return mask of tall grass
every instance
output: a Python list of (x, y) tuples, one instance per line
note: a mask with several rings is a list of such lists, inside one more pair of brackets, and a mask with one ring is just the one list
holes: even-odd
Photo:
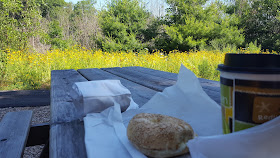
[(117, 67), (138, 66), (160, 70), (169, 72), (178, 73), (181, 64), (182, 64), (195, 73), (197, 77), (213, 80), (219, 80), (219, 73), (216, 69), (218, 64), (223, 63), (225, 52), (205, 51), (199, 51), (181, 52), (173, 51), (166, 55), (163, 52), (157, 51), (152, 52), (154, 53), (142, 52), (137, 53), (133, 52), (106, 52), (88, 50), (84, 48), (74, 47), (67, 50), (54, 50), (44, 53), (31, 53), (20, 51), (14, 51), (12, 52), (6, 51), (5, 55), (1, 55), (2, 60), (0, 90), (32, 89), (44, 89), (50, 87), (50, 75), (52, 70), (73, 69), (96, 68)]

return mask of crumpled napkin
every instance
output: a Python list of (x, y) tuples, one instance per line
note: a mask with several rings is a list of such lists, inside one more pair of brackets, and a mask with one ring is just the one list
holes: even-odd
[(154, 113), (172, 116), (181, 119), (190, 124), (193, 128), (195, 133), (200, 136), (207, 136), (221, 134), (223, 133), (222, 128), (222, 124), (221, 107), (206, 94), (202, 88), (199, 81), (193, 72), (192, 72), (182, 65), (179, 72), (177, 81), (175, 85), (165, 88), (163, 92), (158, 92), (145, 104), (141, 108), (127, 111), (122, 114), (124, 123), (126, 127), (134, 115), (144, 112), (149, 113)]
[(198, 137), (194, 139), (189, 141), (187, 144), (190, 150), (191, 154), (193, 158), (280, 158), (280, 117), (278, 117), (261, 125), (257, 126), (244, 130), (224, 135), (218, 135), (202, 137)]
[(145, 156), (131, 145), (126, 135), (126, 129), (123, 123), (119, 104), (115, 103), (113, 107), (107, 109), (100, 113), (93, 113), (89, 114), (84, 118), (85, 136), (85, 144), (88, 158), (115, 158), (113, 157), (120, 158), (145, 158)]

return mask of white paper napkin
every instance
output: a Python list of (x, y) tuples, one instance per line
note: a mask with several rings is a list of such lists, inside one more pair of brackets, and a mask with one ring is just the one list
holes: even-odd
[(221, 134), (223, 133), (222, 128), (221, 114), (221, 110), (220, 106), (207, 95), (202, 88), (199, 81), (193, 72), (189, 70), (182, 65), (179, 72), (178, 77), (176, 84), (170, 87), (165, 88), (163, 92), (156, 93), (150, 100), (139, 109), (130, 110), (123, 113), (123, 121), (126, 127), (132, 117), (138, 113), (144, 112), (149, 113), (154, 113), (167, 115), (179, 118), (189, 123), (193, 128), (196, 134), (200, 136), (205, 136)]
[(189, 70), (182, 66), (178, 76), (178, 80), (176, 84), (165, 89), (162, 93), (158, 93), (147, 103), (140, 108), (128, 110), (121, 114), (121, 113), (117, 104), (100, 113), (95, 113), (89, 114), (84, 118), (85, 128), (85, 141), (87, 152), (89, 158), (98, 157), (107, 158), (118, 157), (129, 158), (134, 157), (136, 158), (145, 156), (132, 146), (132, 145), (127, 138), (126, 133), (126, 127), (133, 116), (142, 112), (163, 114), (176, 117), (182, 119), (191, 124), (195, 131), (199, 135), (206, 135), (204, 136), (222, 134), (222, 130), (221, 111), (220, 106), (215, 103), (202, 89), (198, 80), (194, 74)]
[[(280, 157), (280, 117), (259, 126), (249, 129), (226, 135), (222, 135), (222, 123), (220, 106), (207, 95), (203, 90), (196, 76), (182, 65), (178, 77), (176, 84), (170, 87), (166, 88), (163, 92), (155, 94), (145, 105), (138, 109), (131, 109), (121, 113), (119, 104), (117, 103), (100, 113), (95, 113), (89, 114), (84, 118), (85, 130), (85, 143), (88, 157), (91, 158), (99, 157), (106, 158), (118, 157), (127, 158), (140, 158), (145, 156), (132, 146), (126, 135), (126, 128), (131, 118), (135, 115), (142, 112), (163, 114), (179, 118), (189, 123), (193, 128), (198, 137), (186, 143), (189, 147), (192, 158), (244, 158), (265, 158), (273, 158)], [(180, 157), (188, 157), (186, 154)]]
[(126, 135), (126, 129), (122, 122), (122, 118), (119, 104), (115, 103), (113, 107), (107, 109), (100, 113), (95, 113), (89, 114), (84, 118), (85, 136), (85, 141), (87, 154), (88, 158), (141, 158), (145, 158), (145, 156), (137, 150), (130, 144), (128, 139)]
[(278, 117), (261, 125), (253, 127), (248, 129), (233, 133), (224, 135), (217, 135), (205, 137), (198, 137), (194, 139), (189, 141), (187, 144), (191, 152), (192, 158), (280, 158), (280, 117)]

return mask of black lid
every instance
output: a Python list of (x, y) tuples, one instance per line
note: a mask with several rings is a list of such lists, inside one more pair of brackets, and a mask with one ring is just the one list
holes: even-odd
[(244, 73), (265, 74), (280, 74), (280, 55), (270, 54), (234, 54), (230, 53), (225, 55), (225, 59), (224, 64), (219, 64), (218, 66), (218, 70), (222, 71), (231, 72)]

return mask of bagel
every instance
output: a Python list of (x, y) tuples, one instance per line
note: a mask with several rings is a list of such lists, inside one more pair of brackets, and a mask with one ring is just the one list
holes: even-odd
[(147, 156), (152, 157), (159, 157), (163, 158), (177, 156), (190, 152), (186, 144), (189, 140), (194, 138), (194, 132), (191, 126), (187, 123), (180, 119), (173, 117), (159, 114), (141, 113), (134, 116), (130, 121), (127, 128), (127, 135), (129, 140), (135, 147), (137, 149), (141, 152)]

